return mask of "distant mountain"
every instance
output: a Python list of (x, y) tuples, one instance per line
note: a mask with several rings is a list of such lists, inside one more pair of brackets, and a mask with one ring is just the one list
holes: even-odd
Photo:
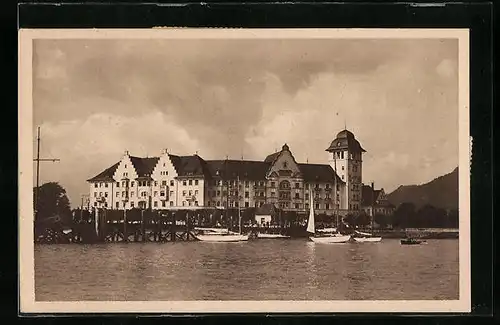
[(401, 203), (406, 202), (412, 202), (417, 208), (417, 209), (427, 204), (446, 209), (458, 209), (458, 202), (459, 198), (458, 191), (458, 166), (452, 172), (437, 178), (427, 183), (420, 185), (401, 186), (394, 191), (387, 195), (387, 199), (393, 204), (397, 206)]

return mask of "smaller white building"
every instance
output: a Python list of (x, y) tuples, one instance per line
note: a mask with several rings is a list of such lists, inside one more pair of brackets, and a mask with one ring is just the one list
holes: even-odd
[(261, 226), (266, 225), (270, 225), (273, 219), (277, 214), (278, 212), (274, 204), (268, 203), (267, 203), (256, 209), (255, 217), (255, 221), (257, 224)]

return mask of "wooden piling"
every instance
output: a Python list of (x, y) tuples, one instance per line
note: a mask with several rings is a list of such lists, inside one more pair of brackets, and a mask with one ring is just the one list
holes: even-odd
[(146, 229), (144, 222), (145, 224), (144, 214), (144, 210), (141, 210), (141, 236), (142, 242), (145, 242), (146, 240), (145, 227)]
[(171, 241), (175, 241), (176, 239), (176, 218), (175, 211), (172, 215), (171, 225), (170, 230)]
[(128, 241), (127, 228), (127, 219), (126, 208), (124, 208), (124, 212), (123, 229), (123, 241), (126, 242)]

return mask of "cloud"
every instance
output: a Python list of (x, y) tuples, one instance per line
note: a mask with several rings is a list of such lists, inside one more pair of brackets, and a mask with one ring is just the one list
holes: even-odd
[(42, 134), (41, 151), (41, 156), (60, 158), (61, 162), (53, 164), (43, 164), (41, 170), (41, 181), (57, 180), (66, 188), (73, 204), (77, 204), (81, 194), (86, 192), (87, 186), (86, 180), (94, 176), (120, 160), (125, 150), (129, 151), (131, 155), (142, 156), (159, 156), (163, 149), (168, 149), (169, 152), (189, 155), (195, 153), (200, 146), (198, 141), (190, 137), (189, 133), (179, 125), (170, 121), (169, 117), (160, 112), (152, 112), (145, 115), (133, 118), (105, 113), (98, 113), (91, 115), (86, 119), (53, 123), (46, 123), (41, 125)]
[[(137, 155), (157, 155), (162, 148), (167, 147), (180, 154), (191, 154), (197, 151), (206, 159), (244, 156), (249, 159), (262, 159), (285, 142), (289, 144), (297, 160), (324, 163), (328, 157), (325, 149), (345, 124), (353, 132), (366, 150), (363, 176), (387, 188), (435, 177), (457, 166), (458, 124), (457, 40), (359, 40), (339, 39), (332, 40), (36, 40), (34, 47), (34, 127), (41, 125), (44, 144), (63, 160), (58, 166), (44, 165), (44, 175), (60, 179), (71, 188), (72, 193), (86, 192), (85, 179), (117, 161), (125, 148)], [(421, 157), (432, 157), (432, 168), (425, 167)], [(392, 164), (396, 166), (394, 172), (386, 169)]]

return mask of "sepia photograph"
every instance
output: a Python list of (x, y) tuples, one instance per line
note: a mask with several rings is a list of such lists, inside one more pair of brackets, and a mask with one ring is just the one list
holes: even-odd
[(111, 312), (198, 313), (235, 312), (470, 312), (470, 229), (469, 42), (467, 29), (248, 29), (156, 28), (123, 30), (103, 29), (19, 30), (19, 166), (20, 312)]

